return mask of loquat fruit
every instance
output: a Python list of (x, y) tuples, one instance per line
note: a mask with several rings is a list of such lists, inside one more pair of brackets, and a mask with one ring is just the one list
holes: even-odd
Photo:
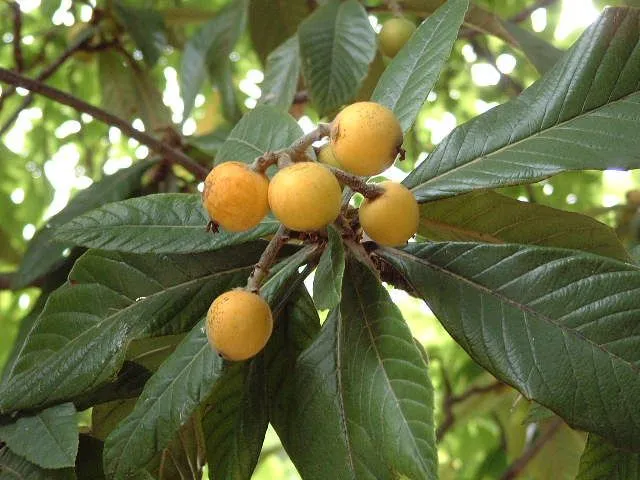
[(203, 204), (212, 220), (216, 221), (225, 229), (232, 232), (239, 232), (248, 230), (258, 225), (268, 212), (268, 197), (269, 181), (266, 175), (255, 172), (250, 166), (244, 163), (235, 161), (228, 161), (220, 164), (213, 168), (206, 177), (203, 195)]
[(419, 224), (419, 209), (417, 201), (411, 192), (403, 184), (387, 181), (380, 184), (384, 191), (380, 196), (373, 199), (365, 199), (359, 209), (359, 220), (363, 229), (372, 240), (384, 246), (402, 246), (417, 232)]
[(345, 108), (337, 115), (332, 124), (331, 133), (332, 149), (338, 161), (344, 170), (360, 176), (367, 176), (379, 174), (393, 164), (403, 141), (402, 129), (393, 112), (386, 107), (373, 102), (357, 102)]
[(322, 228), (336, 219), (340, 211), (341, 203), (341, 189), (338, 181), (331, 171), (321, 164), (313, 162), (299, 162), (281, 169), (271, 180), (268, 193), (270, 208), (281, 223), (291, 230), (302, 231), (314, 231)]
[(416, 29), (416, 27), (414, 23), (404, 18), (397, 17), (387, 20), (382, 24), (382, 28), (379, 34), (379, 46), (382, 53), (387, 56), (393, 58), (402, 48), (413, 34)]
[(213, 301), (207, 313), (206, 330), (209, 344), (226, 359), (234, 361), (241, 361), (253, 357), (263, 349), (272, 334), (273, 324), (271, 309), (265, 300), (257, 294), (241, 289), (235, 289), (222, 294)]

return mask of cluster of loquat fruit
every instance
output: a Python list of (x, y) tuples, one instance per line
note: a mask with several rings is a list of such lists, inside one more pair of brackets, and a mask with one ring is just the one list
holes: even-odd
[[(317, 163), (306, 155), (299, 161), (279, 163), (279, 170), (270, 181), (261, 168), (237, 161), (227, 161), (214, 167), (205, 180), (203, 203), (211, 219), (227, 231), (240, 232), (256, 227), (270, 211), (289, 230), (300, 232), (315, 232), (323, 229), (340, 215), (342, 204), (342, 187), (336, 176), (356, 178), (363, 186), (365, 180), (355, 177), (377, 175), (392, 165), (401, 148), (403, 138), (401, 126), (391, 110), (374, 102), (358, 102), (343, 109), (329, 126), (330, 141), (319, 151)], [(260, 295), (249, 289), (236, 289), (224, 293), (214, 300), (207, 314), (207, 336), (212, 347), (227, 360), (240, 361), (253, 357), (265, 346), (272, 332), (273, 320), (269, 305)], [(387, 181), (376, 185), (377, 193), (364, 199), (358, 210), (358, 219), (363, 231), (374, 241), (384, 246), (402, 246), (417, 232), (419, 217), (418, 205), (412, 193), (400, 183)]]

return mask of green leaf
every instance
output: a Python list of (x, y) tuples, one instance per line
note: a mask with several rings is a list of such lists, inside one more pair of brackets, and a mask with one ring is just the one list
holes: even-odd
[(76, 478), (73, 469), (46, 470), (30, 463), (4, 446), (0, 448), (0, 480), (73, 480)]
[(427, 97), (437, 80), (443, 66), (450, 54), (469, 4), (469, 0), (449, 0), (432, 15), (428, 17), (418, 28), (407, 43), (387, 67), (373, 93), (372, 100), (390, 108), (399, 120), (404, 133), (410, 129)]
[(102, 466), (102, 458), (103, 442), (91, 435), (85, 434), (80, 434), (78, 452), (75, 469), (78, 480), (106, 480)]
[(118, 425), (122, 421), (133, 411), (137, 400), (136, 398), (126, 398), (128, 399), (116, 400), (100, 404), (93, 407), (91, 419), (92, 431), (92, 435), (101, 440), (104, 441), (108, 436)]
[[(204, 320), (198, 323), (148, 382), (133, 411), (109, 436), (105, 442), (104, 465), (108, 478), (123, 478), (143, 467), (150, 461), (158, 451), (166, 446), (177, 431), (191, 416), (197, 407), (208, 397), (216, 383), (224, 373), (224, 362), (215, 350), (209, 345), (205, 331)], [(263, 291), (270, 291), (269, 295), (263, 293), (272, 306), (277, 302), (282, 293), (281, 286), (290, 284), (291, 278), (296, 275), (301, 262), (306, 261), (306, 256), (298, 254), (286, 259), (283, 266), (275, 269), (276, 275), (263, 286)], [(209, 295), (209, 303), (218, 295)], [(265, 420), (263, 435), (266, 428)]]
[(161, 93), (156, 87), (153, 80), (150, 76), (149, 72), (143, 69), (131, 69), (131, 80), (127, 83), (134, 86), (136, 99), (135, 103), (137, 112), (144, 124), (146, 129), (152, 135), (158, 135), (161, 129), (172, 126), (171, 115), (169, 108), (163, 102)]
[(74, 466), (78, 447), (78, 431), (75, 407), (70, 403), (64, 403), (44, 410), (35, 415), (20, 417), (13, 423), (0, 426), (0, 439), (15, 453), (23, 457), (29, 462), (46, 469), (57, 469)]
[(319, 8), (299, 25), (298, 34), (303, 71), (312, 99), (320, 114), (324, 115), (337, 109), (354, 98), (362, 81), (365, 77), (376, 52), (376, 39), (365, 10), (356, 0), (343, 1), (331, 0)]
[(247, 0), (239, 0), (230, 3), (224, 8), (218, 12), (216, 16), (205, 24), (190, 38), (185, 47), (182, 55), (180, 73), (181, 94), (184, 104), (184, 118), (188, 118), (194, 104), (195, 99), (208, 73), (214, 70), (220, 71), (229, 62), (228, 58), (244, 29), (246, 21), (246, 14)]
[(629, 261), (629, 256), (614, 231), (609, 227), (586, 215), (559, 210), (541, 205), (523, 202), (489, 191), (480, 191), (422, 204), (420, 210), (419, 234), (433, 241), (479, 241), (489, 243), (517, 243), (577, 249), (625, 261)]
[(272, 217), (268, 217), (254, 229), (239, 233), (233, 233), (221, 231), (214, 233), (205, 231), (209, 218), (203, 207), (200, 195), (180, 194), (156, 194), (109, 204), (76, 218), (55, 230), (55, 235), (57, 239), (88, 247), (135, 253), (193, 253), (217, 250), (232, 245), (245, 243), (272, 234), (277, 230), (278, 222)]
[(180, 428), (174, 438), (162, 452), (160, 459), (160, 464), (157, 477), (161, 480), (188, 479), (200, 480), (202, 477), (202, 472), (205, 461), (205, 450), (203, 435), (201, 425), (201, 417), (200, 413), (197, 409), (195, 414), (191, 416), (190, 420)]
[(193, 7), (172, 7), (161, 9), (158, 12), (163, 16), (165, 24), (170, 27), (175, 26), (186, 26), (193, 23), (202, 23), (216, 16), (216, 12), (210, 9)]
[(640, 393), (640, 351), (637, 332), (637, 312), (640, 306), (636, 290), (640, 289), (640, 268), (603, 257), (569, 250), (511, 244), (491, 245), (472, 243), (437, 243), (411, 246), (404, 251), (383, 248), (378, 253), (395, 268), (427, 303), (446, 329), (474, 360), (502, 381), (515, 387), (527, 398), (532, 399), (558, 414), (572, 427), (601, 435), (616, 445), (640, 451), (640, 412), (635, 401)]
[(575, 480), (599, 480), (603, 479), (612, 480), (635, 480), (640, 479), (640, 453), (632, 453), (618, 449), (598, 436), (593, 434), (589, 434), (585, 448), (580, 460), (579, 472)]
[(98, 52), (98, 67), (99, 83), (101, 90), (101, 104), (102, 108), (113, 114), (126, 120), (132, 120), (136, 112), (137, 101), (135, 87), (132, 83), (130, 70), (127, 66), (122, 55), (110, 49)]
[(640, 10), (613, 8), (605, 11), (555, 67), (539, 81), (514, 100), (490, 110), (454, 130), (404, 182), (421, 202), (483, 188), (526, 183), (568, 170), (620, 168), (635, 168), (640, 166), (640, 137), (636, 134), (640, 126), (640, 27)]
[(36, 234), (29, 246), (18, 271), (12, 281), (12, 288), (17, 289), (22, 288), (58, 267), (64, 260), (63, 252), (71, 245), (54, 242), (53, 233), (55, 228), (84, 213), (106, 203), (115, 201), (130, 196), (140, 185), (141, 176), (157, 160), (148, 160), (135, 163), (133, 166), (106, 177), (76, 195), (61, 212), (51, 218)]
[(223, 371), (223, 360), (210, 346), (204, 331), (204, 319), (186, 337), (153, 377), (148, 382), (133, 411), (106, 439), (104, 449), (104, 465), (105, 473), (108, 478), (121, 479), (143, 467), (152, 460), (157, 451), (167, 445), (181, 426), (188, 421), (190, 416), (200, 403), (204, 400)]
[(115, 12), (142, 53), (145, 61), (150, 66), (154, 66), (160, 57), (162, 51), (167, 45), (167, 41), (165, 30), (164, 20), (161, 14), (154, 9), (148, 8), (135, 8), (124, 5), (121, 1), (114, 2)]
[(194, 147), (211, 156), (215, 156), (226, 140), (231, 130), (225, 123), (210, 133), (202, 135), (187, 138), (186, 141), (189, 145)]
[(543, 74), (549, 71), (560, 59), (565, 52), (557, 48), (537, 35), (511, 22), (503, 21), (503, 26), (517, 42), (519, 47), (532, 64), (533, 64), (537, 71)]
[(333, 226), (328, 226), (328, 244), (321, 257), (315, 273), (313, 285), (314, 302), (319, 309), (331, 309), (340, 303), (341, 294), (345, 263), (345, 257), (341, 234)]
[(89, 251), (79, 259), (69, 276), (70, 284), (53, 293), (22, 348), (12, 376), (0, 387), (0, 412), (36, 407), (67, 399), (91, 391), (107, 381), (121, 368), (129, 341), (139, 338), (180, 333), (189, 330), (206, 312), (213, 298), (225, 291), (245, 283), (265, 244), (258, 242), (207, 254), (183, 255), (132, 255), (95, 251)]
[(265, 105), (270, 105), (286, 111), (290, 108), (295, 95), (300, 74), (301, 64), (299, 50), (299, 45), (297, 36), (293, 36), (287, 40), (269, 54), (266, 63), (264, 80), (261, 86), (262, 92), (259, 103)]
[(399, 311), (373, 273), (361, 264), (351, 261), (347, 263), (340, 307), (333, 310), (314, 343), (298, 357), (293, 374), (288, 379), (295, 393), (283, 407), (289, 409), (280, 422), (272, 419), (284, 446), (302, 477), (307, 479), (346, 478), (436, 478), (437, 466), (433, 414), (433, 395), (426, 365)]
[(269, 54), (288, 38), (295, 34), (299, 23), (309, 14), (310, 8), (307, 0), (290, 0), (286, 2), (274, 2), (270, 0), (251, 0), (249, 11), (249, 27), (254, 48), (263, 62), (267, 59)]
[(216, 156), (216, 164), (228, 161), (241, 161), (247, 163), (253, 162), (255, 158), (267, 152), (287, 147), (301, 136), (303, 132), (293, 117), (270, 106), (260, 106), (246, 114), (234, 128)]

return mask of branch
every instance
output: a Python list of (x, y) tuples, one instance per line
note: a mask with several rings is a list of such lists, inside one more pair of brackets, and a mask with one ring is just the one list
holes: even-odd
[(500, 380), (483, 386), (475, 386), (470, 388), (458, 396), (453, 395), (451, 385), (444, 369), (442, 369), (442, 373), (445, 386), (445, 396), (443, 404), (443, 409), (445, 416), (443, 423), (439, 426), (436, 432), (436, 440), (440, 441), (455, 422), (455, 417), (453, 411), (453, 407), (457, 404), (465, 401), (473, 396), (480, 395), (494, 391), (500, 390), (506, 386)]
[(507, 20), (514, 23), (520, 23), (528, 19), (535, 10), (549, 6), (555, 3), (557, 0), (539, 0), (524, 9), (510, 18)]
[(22, 28), (22, 19), (20, 5), (15, 1), (8, 4), (13, 11), (14, 24), (13, 35), (13, 39), (14, 59), (16, 71), (20, 72), (24, 70), (24, 59), (21, 48), (22, 36), (21, 30)]
[(0, 81), (27, 89), (34, 93), (40, 94), (57, 102), (68, 106), (80, 112), (88, 114), (106, 124), (117, 127), (126, 135), (134, 139), (160, 154), (165, 158), (184, 167), (198, 179), (203, 180), (208, 173), (208, 169), (194, 161), (182, 152), (165, 143), (160, 141), (149, 135), (136, 129), (129, 123), (122, 119), (60, 90), (2, 68), (0, 68)]
[(254, 269), (248, 279), (246, 287), (248, 291), (256, 293), (260, 291), (260, 287), (268, 275), (270, 268), (274, 263), (279, 252), (282, 247), (289, 239), (289, 231), (281, 224), (278, 230), (267, 245)]
[(360, 193), (367, 199), (375, 199), (384, 193), (384, 189), (378, 185), (374, 184), (368, 184), (361, 178), (329, 165), (325, 165), (337, 178), (341, 182), (351, 188), (351, 189)]
[(500, 480), (511, 480), (516, 478), (525, 468), (528, 464), (539, 452), (546, 443), (553, 438), (562, 424), (562, 420), (560, 418), (556, 418), (546, 431), (536, 439), (534, 443), (519, 457), (514, 461), (505, 473)]

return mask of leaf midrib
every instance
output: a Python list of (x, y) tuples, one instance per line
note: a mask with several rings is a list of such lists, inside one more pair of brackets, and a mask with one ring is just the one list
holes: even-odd
[[(501, 147), (493, 151), (456, 166), (442, 173), (440, 173), (423, 181), (412, 188), (412, 192), (428, 185), (456, 172), (461, 169), (464, 169), (478, 162), (499, 154), (506, 150), (533, 139), (549, 131), (565, 126), (571, 122), (581, 119), (601, 110), (608, 107), (627, 100), (632, 97), (640, 94), (640, 90), (636, 90), (613, 101), (602, 104), (589, 110), (585, 110), (578, 115), (561, 122), (555, 123), (551, 126), (536, 132), (512, 143), (508, 143)], [(553, 171), (562, 171), (567, 170), (561, 165), (557, 165)], [(469, 135), (466, 131), (463, 141), (464, 142)], [(448, 148), (450, 140), (444, 146)], [(445, 154), (443, 151), (442, 157), (443, 159)], [(449, 135), (454, 135), (455, 131)]]
[[(640, 375), (640, 367), (613, 353), (597, 343), (593, 341), (577, 330), (557, 323), (554, 319), (526, 305), (520, 303), (510, 298), (461, 275), (455, 273), (417, 256), (399, 250), (381, 246), (381, 250), (391, 257), (404, 257), (409, 261), (415, 262), (451, 277), (460, 282), (468, 285), (520, 310), (544, 321), (561, 331), (587, 343), (591, 346), (601, 351), (609, 356), (618, 360)], [(405, 279), (417, 293), (421, 291), (412, 280), (403, 275)]]

